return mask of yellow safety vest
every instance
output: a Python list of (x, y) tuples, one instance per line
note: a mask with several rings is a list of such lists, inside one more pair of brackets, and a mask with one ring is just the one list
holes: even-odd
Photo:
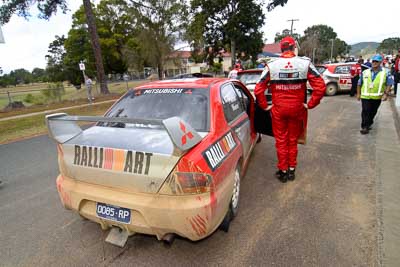
[(384, 88), (384, 84), (386, 87), (386, 81), (387, 75), (385, 70), (381, 70), (375, 77), (374, 81), (372, 81), (372, 73), (370, 69), (368, 69), (363, 72), (363, 82), (361, 90), (361, 98), (364, 99), (381, 99), (384, 93), (385, 89)]

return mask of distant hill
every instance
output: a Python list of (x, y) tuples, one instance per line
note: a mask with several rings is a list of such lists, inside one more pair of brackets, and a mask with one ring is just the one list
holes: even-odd
[(362, 42), (351, 45), (351, 47), (350, 54), (356, 56), (362, 55), (363, 56), (372, 55), (376, 53), (376, 49), (377, 49), (380, 43), (376, 42)]

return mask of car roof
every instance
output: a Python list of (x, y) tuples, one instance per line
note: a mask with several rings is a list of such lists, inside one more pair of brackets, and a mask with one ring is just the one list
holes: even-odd
[(262, 73), (263, 71), (263, 69), (259, 68), (258, 69), (254, 69), (242, 70), (238, 72), (238, 74), (247, 73)]
[(186, 79), (176, 79), (166, 80), (156, 81), (144, 84), (137, 87), (134, 89), (139, 89), (160, 88), (207, 88), (216, 83), (231, 80), (227, 78), (188, 78)]
[(356, 62), (343, 62), (341, 63), (336, 63), (324, 64), (327, 66), (336, 66), (349, 65), (353, 65), (358, 63)]

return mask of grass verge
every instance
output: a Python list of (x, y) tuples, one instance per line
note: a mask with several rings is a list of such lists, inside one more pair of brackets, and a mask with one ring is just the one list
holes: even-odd
[[(66, 87), (66, 94), (62, 96), (62, 100), (60, 103), (56, 100), (48, 100), (48, 103), (41, 105), (34, 105), (23, 102), (26, 106), (25, 108), (17, 109), (5, 112), (1, 109), (8, 104), (8, 100), (6, 96), (0, 97), (0, 118), (10, 117), (13, 116), (54, 109), (89, 103), (87, 102), (86, 89), (83, 87), (82, 89), (78, 90), (71, 86)], [(112, 83), (108, 84), (108, 88), (111, 94), (107, 95), (98, 94), (100, 89), (96, 87), (92, 89), (92, 95), (96, 98), (95, 102), (99, 102), (113, 99), (117, 99), (123, 94), (127, 91), (127, 88), (134, 88), (149, 81), (139, 80), (141, 81), (131, 81), (126, 84), (125, 82), (117, 83)], [(12, 94), (12, 101), (22, 101), (27, 93), (23, 93), (22, 95), (18, 95)], [(33, 89), (37, 89), (35, 85), (22, 87), (22, 89), (26, 90)], [(7, 90), (17, 93), (20, 88), (14, 89), (8, 88)], [(41, 92), (33, 92), (32, 95), (41, 95)]]
[[(37, 115), (29, 117), (10, 120), (4, 121), (0, 121), (0, 144), (8, 143), (14, 141), (30, 137), (41, 134), (47, 133), (47, 129), (45, 123), (45, 114), (41, 115)], [(113, 103), (106, 103), (94, 106), (89, 106), (82, 108), (71, 109), (66, 112), (70, 115), (103, 115), (105, 112)]]

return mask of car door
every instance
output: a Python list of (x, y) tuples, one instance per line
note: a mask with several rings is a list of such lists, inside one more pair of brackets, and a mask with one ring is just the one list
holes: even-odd
[(220, 92), (225, 118), (230, 128), (235, 132), (241, 143), (243, 150), (243, 156), (246, 161), (247, 158), (251, 150), (252, 142), (252, 135), (251, 122), (249, 116), (246, 111), (249, 107), (250, 103), (250, 99), (243, 93), (239, 87), (237, 88), (231, 83), (227, 83), (223, 85), (222, 84)]
[(351, 88), (351, 74), (350, 76), (351, 65), (339, 65), (341, 66), (337, 66), (335, 70), (335, 74), (337, 74), (339, 78), (339, 83), (338, 83), (340, 91), (341, 90), (350, 90)]

